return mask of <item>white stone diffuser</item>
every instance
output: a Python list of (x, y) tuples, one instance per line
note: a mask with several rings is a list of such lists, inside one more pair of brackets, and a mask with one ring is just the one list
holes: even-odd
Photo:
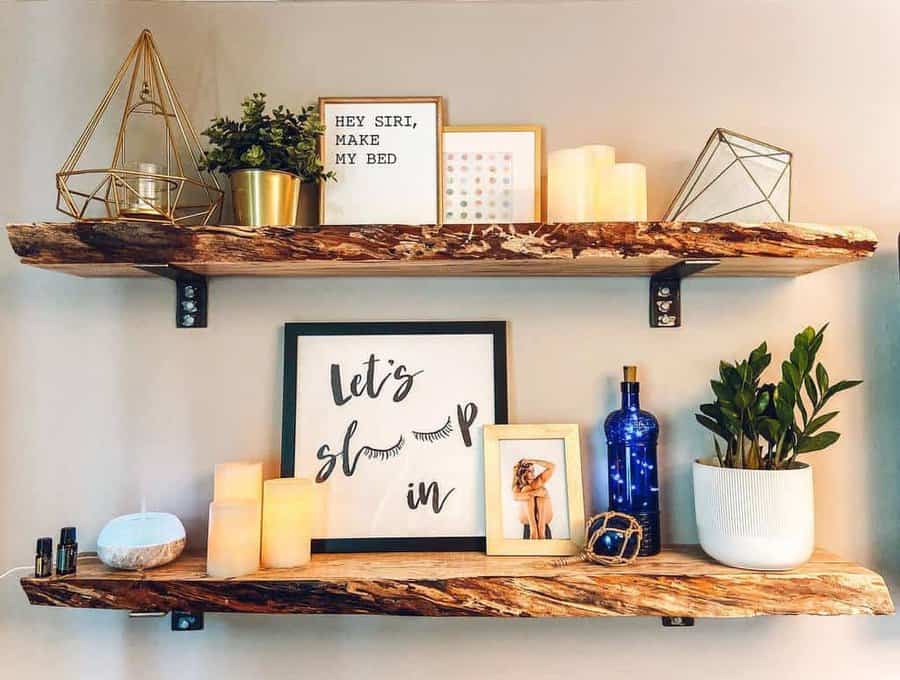
[(106, 565), (116, 569), (135, 570), (148, 569), (166, 564), (176, 559), (184, 549), (186, 537), (185, 527), (177, 517), (169, 513), (145, 512), (117, 517), (105, 525), (98, 538), (97, 549), (99, 559)]

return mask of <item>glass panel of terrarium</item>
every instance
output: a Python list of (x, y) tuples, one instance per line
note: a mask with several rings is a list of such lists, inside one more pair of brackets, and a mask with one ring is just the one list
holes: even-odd
[(781, 221), (772, 208), (767, 202), (764, 201), (755, 205), (745, 207), (718, 218), (716, 221), (724, 221), (750, 223), (777, 222)]
[(782, 162), (766, 157), (748, 157), (741, 160), (747, 170), (759, 186), (763, 193), (768, 196), (772, 191), (787, 166)]
[(735, 164), (730, 167), (679, 214), (678, 219), (686, 221), (709, 221), (722, 214), (731, 212), (761, 201), (765, 198), (751, 180), (746, 171), (739, 164)]
[(706, 155), (697, 166), (697, 172), (691, 175), (687, 183), (685, 196), (679, 199), (678, 210), (682, 208), (692, 201), (733, 164), (736, 160), (733, 153), (726, 144), (717, 143), (712, 148), (711, 152)]
[(790, 219), (790, 179), (791, 169), (789, 166), (784, 174), (778, 182), (773, 191), (770, 197), (770, 201), (781, 216), (781, 220), (785, 221)]

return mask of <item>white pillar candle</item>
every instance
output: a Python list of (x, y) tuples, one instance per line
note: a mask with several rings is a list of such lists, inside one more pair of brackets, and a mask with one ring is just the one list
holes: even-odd
[(553, 223), (590, 222), (595, 218), (593, 170), (595, 162), (594, 156), (589, 149), (583, 147), (574, 149), (563, 149), (551, 153), (548, 158), (548, 220)]
[(252, 573), (259, 569), (260, 559), (260, 541), (259, 502), (251, 500), (228, 500), (210, 502), (209, 517), (207, 562), (207, 572), (209, 576), (220, 578), (236, 577)]
[(613, 169), (613, 188), (614, 194), (613, 211), (609, 218), (616, 221), (647, 221), (647, 195), (646, 170), (644, 165), (636, 163), (617, 163)]
[(300, 566), (310, 561), (312, 523), (315, 510), (315, 500), (316, 494), (312, 480), (296, 478), (282, 478), (264, 481), (264, 490), (262, 529), (262, 566), (272, 568), (286, 568)]
[(262, 462), (229, 462), (215, 465), (214, 501), (241, 500), (254, 500), (260, 504), (262, 497)]
[(613, 184), (613, 169), (615, 165), (615, 147), (600, 144), (581, 147), (590, 154), (591, 162), (590, 179), (593, 208), (590, 217), (591, 221), (602, 221), (610, 219), (614, 211), (614, 204), (615, 194)]

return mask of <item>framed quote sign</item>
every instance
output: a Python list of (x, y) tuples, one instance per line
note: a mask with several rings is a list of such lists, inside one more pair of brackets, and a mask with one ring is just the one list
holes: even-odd
[(458, 322), (376, 323), (290, 323), (285, 326), (282, 475), (315, 479), (322, 507), (313, 532), (313, 551), (322, 552), (485, 550), (485, 520), (483, 426), (507, 421), (506, 329), (505, 322)]
[(326, 171), (334, 171), (336, 182), (320, 182), (319, 222), (324, 225), (383, 224), (439, 224), (441, 216), (441, 187), (442, 97), (373, 97), (369, 98), (319, 98), (320, 114), (326, 129), (321, 142), (321, 155)]

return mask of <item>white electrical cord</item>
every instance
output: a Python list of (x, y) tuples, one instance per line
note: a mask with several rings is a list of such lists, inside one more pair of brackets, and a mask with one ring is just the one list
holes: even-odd
[[(35, 565), (25, 565), (11, 568), (1, 574), (0, 575), (0, 580), (2, 580), (6, 577), (15, 572), (25, 570), (33, 569)], [(82, 552), (77, 555), (76, 561), (80, 561), (88, 559), (99, 559), (96, 552)]]
[(14, 567), (9, 569), (0, 575), (0, 580), (17, 571), (32, 569), (34, 568), (33, 565), (27, 565), (25, 566)]

